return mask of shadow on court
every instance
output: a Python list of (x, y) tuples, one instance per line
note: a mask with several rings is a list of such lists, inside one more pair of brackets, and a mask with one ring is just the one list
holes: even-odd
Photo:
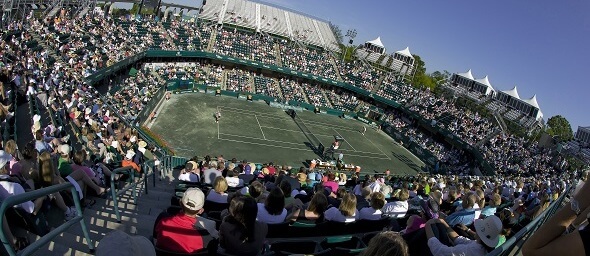
[(422, 167), (419, 166), (414, 163), (414, 161), (413, 161), (406, 156), (402, 154), (396, 153), (395, 151), (391, 151), (392, 155), (400, 161), (405, 164), (410, 168), (418, 172), (422, 171)]

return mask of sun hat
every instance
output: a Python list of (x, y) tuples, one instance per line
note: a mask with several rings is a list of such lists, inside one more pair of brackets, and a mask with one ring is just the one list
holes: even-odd
[(4, 168), (6, 164), (12, 160), (12, 156), (8, 153), (3, 150), (0, 150), (0, 169)]
[(118, 230), (114, 230), (106, 235), (100, 242), (97, 248), (95, 256), (107, 256), (130, 255), (152, 256), (156, 256), (154, 245), (145, 237), (137, 235), (138, 236), (132, 236), (122, 231)]
[(143, 141), (139, 141), (138, 146), (139, 148), (143, 148), (147, 147), (147, 143), (146, 142), (142, 140)]
[(126, 154), (126, 158), (128, 159), (132, 159), (135, 155), (135, 152), (132, 150), (128, 150)]
[(202, 209), (204, 202), (205, 197), (203, 192), (198, 188), (190, 188), (185, 191), (181, 201), (184, 206), (188, 209), (194, 211), (196, 211)]
[(503, 227), (502, 222), (497, 216), (492, 215), (482, 220), (475, 220), (474, 224), (476, 232), (481, 241), (488, 246), (494, 248), (498, 245), (499, 237), (500, 232), (501, 232)]

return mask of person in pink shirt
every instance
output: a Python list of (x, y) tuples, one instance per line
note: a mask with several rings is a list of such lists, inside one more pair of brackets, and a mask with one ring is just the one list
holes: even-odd
[(323, 183), (324, 187), (330, 187), (334, 193), (338, 190), (339, 185), (338, 184), (335, 180), (336, 175), (333, 173), (328, 173), (325, 177), (327, 176), (327, 181), (326, 181)]

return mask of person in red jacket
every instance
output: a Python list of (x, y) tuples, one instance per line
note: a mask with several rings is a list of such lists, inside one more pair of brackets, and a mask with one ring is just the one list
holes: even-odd
[(188, 188), (185, 192), (180, 202), (182, 209), (177, 215), (172, 216), (162, 217), (155, 227), (155, 243), (156, 247), (167, 251), (181, 253), (192, 253), (208, 247), (210, 241), (218, 238), (218, 232), (216, 229), (215, 222), (199, 216), (203, 211), (205, 197), (202, 191), (197, 188)]

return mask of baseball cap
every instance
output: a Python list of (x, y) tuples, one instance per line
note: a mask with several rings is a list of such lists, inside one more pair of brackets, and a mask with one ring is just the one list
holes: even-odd
[(7, 163), (11, 161), (12, 157), (11, 155), (3, 150), (0, 150), (0, 169), (4, 168)]
[(492, 215), (482, 220), (475, 220), (474, 224), (477, 234), (482, 241), (489, 247), (494, 248), (498, 245), (499, 237), (500, 232), (501, 232), (503, 227), (502, 222), (499, 217), (495, 216), (496, 215)]
[(100, 242), (97, 248), (95, 256), (116, 256), (120, 255), (151, 256), (156, 256), (155, 250), (153, 245), (146, 237), (140, 236), (132, 236), (122, 231), (118, 230), (114, 230), (106, 235)]
[(185, 191), (181, 201), (184, 206), (188, 209), (194, 211), (201, 210), (204, 204), (204, 198), (205, 200), (204, 193), (198, 188), (190, 188)]
[(65, 144), (64, 144), (59, 147), (59, 152), (63, 155), (69, 155), (71, 151), (71, 149), (69, 145)]

